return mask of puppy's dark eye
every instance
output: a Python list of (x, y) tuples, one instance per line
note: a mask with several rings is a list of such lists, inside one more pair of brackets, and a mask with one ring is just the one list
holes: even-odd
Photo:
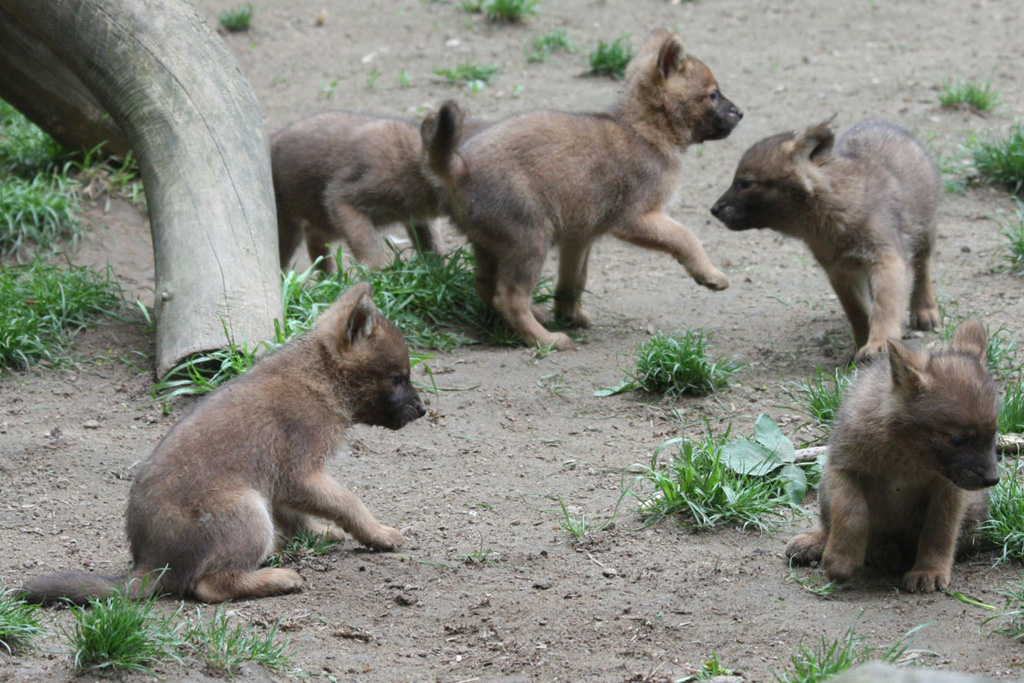
[(951, 433), (949, 436), (949, 440), (951, 444), (955, 447), (961, 447), (967, 444), (969, 438), (967, 434), (963, 433)]
[(749, 179), (740, 179), (737, 183), (737, 189), (742, 190), (740, 191), (746, 190), (753, 186), (754, 182)]
[(407, 382), (407, 376), (404, 374), (397, 374), (392, 377), (392, 380), (395, 386), (400, 386)]
[(713, 91), (708, 96), (711, 101), (716, 104), (720, 101), (721, 97), (720, 93), (717, 91)]

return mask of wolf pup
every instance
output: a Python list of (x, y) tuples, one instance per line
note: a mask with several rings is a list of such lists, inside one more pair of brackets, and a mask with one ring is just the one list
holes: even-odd
[[(344, 239), (357, 260), (373, 268), (385, 266), (390, 260), (376, 229), (397, 222), (405, 222), (410, 239), (419, 250), (438, 251), (441, 245), (440, 236), (432, 220), (443, 213), (443, 186), (425, 169), (418, 122), (406, 120), (333, 111), (304, 118), (271, 135), (271, 160), (278, 219), (280, 262), (285, 269), (304, 235), (311, 261), (321, 257), (320, 270), (333, 270), (335, 266), (328, 242)], [(469, 133), (486, 124), (471, 120)]]
[(374, 308), (368, 284), (354, 286), (324, 312), (310, 332), (257, 363), (252, 370), (213, 392), (171, 429), (140, 468), (130, 492), (126, 526), (134, 562), (126, 577), (104, 577), (82, 572), (61, 573), (28, 580), (24, 588), (27, 601), (47, 603), (63, 599), (81, 604), (120, 590), (134, 596), (169, 593), (212, 603), (238, 598), (276, 595), (299, 589), (304, 580), (295, 570), (260, 566), (264, 559), (298, 531), (309, 530), (341, 539), (342, 529), (366, 546), (388, 550), (404, 543), (402, 532), (379, 523), (356, 496), (336, 482), (324, 470), (325, 460), (336, 452), (350, 423), (357, 422), (397, 429), (425, 414), (425, 407), (410, 382), (409, 350), (397, 329)]
[(888, 362), (881, 360), (864, 368), (846, 396), (835, 425), (819, 490), (822, 530), (796, 536), (787, 546), (784, 553), (799, 565), (821, 560), (829, 579), (846, 581), (867, 561), (885, 571), (904, 572), (903, 587), (909, 591), (930, 592), (948, 587), (955, 551), (965, 549), (976, 526), (986, 517), (988, 488), (998, 482), (995, 442), (998, 412), (994, 387), (986, 366), (986, 332), (979, 322), (966, 322), (957, 329), (948, 348), (932, 353), (912, 351), (897, 340), (888, 341)]
[(670, 253), (697, 282), (715, 291), (728, 287), (727, 277), (710, 263), (697, 236), (669, 217), (662, 209), (680, 180), (680, 153), (693, 143), (726, 138), (742, 117), (742, 112), (722, 95), (712, 74), (702, 62), (686, 52), (679, 36), (660, 29), (652, 33), (628, 67), (623, 91), (610, 113), (588, 114), (540, 111), (513, 116), (460, 143), (460, 113), (450, 102), (421, 126), (431, 168), (446, 181), (452, 218), (472, 244), (477, 262), (476, 289), (485, 302), (490, 302), (525, 343), (567, 348), (573, 345), (567, 334), (545, 330), (530, 304), (550, 245), (559, 247), (559, 270), (555, 292), (555, 316), (570, 325), (589, 327), (590, 319), (579, 304), (586, 282), (588, 257), (593, 240), (607, 233), (638, 245)]
[(858, 361), (882, 351), (888, 338), (899, 337), (910, 284), (910, 322), (913, 329), (932, 330), (941, 324), (929, 273), (940, 182), (938, 171), (924, 146), (904, 128), (882, 121), (861, 121), (835, 143), (830, 119), (799, 133), (782, 133), (757, 142), (741, 158), (731, 186), (710, 209), (731, 231), (767, 227), (804, 240), (826, 273), (852, 327)]

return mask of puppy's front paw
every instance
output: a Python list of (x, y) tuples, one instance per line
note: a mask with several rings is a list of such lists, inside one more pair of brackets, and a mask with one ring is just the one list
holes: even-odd
[(365, 538), (360, 540), (363, 544), (376, 549), (385, 550), (392, 550), (403, 545), (405, 541), (405, 537), (398, 529), (384, 525), (380, 525)]
[(825, 531), (817, 531), (798, 535), (787, 544), (784, 552), (787, 557), (791, 559), (794, 564), (805, 565), (820, 561), (827, 539)]
[(822, 563), (825, 569), (827, 575), (830, 579), (842, 582), (849, 581), (860, 567), (860, 563), (850, 556), (838, 554), (833, 552), (824, 554)]
[(720, 271), (714, 269), (708, 272), (700, 274), (694, 278), (697, 283), (713, 291), (720, 291), (728, 288), (729, 284), (728, 278)]
[(929, 331), (937, 329), (941, 326), (941, 322), (938, 308), (924, 308), (911, 312), (910, 322), (911, 328), (916, 330)]
[(860, 364), (869, 362), (881, 354), (885, 346), (885, 341), (877, 342), (869, 341), (857, 351), (854, 357), (855, 363)]
[(914, 592), (927, 593), (944, 590), (948, 587), (950, 579), (950, 572), (938, 569), (915, 569), (905, 573), (903, 580), (903, 588), (909, 592)]

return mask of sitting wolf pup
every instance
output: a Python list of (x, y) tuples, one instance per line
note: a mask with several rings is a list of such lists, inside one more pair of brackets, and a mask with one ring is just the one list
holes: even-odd
[[(350, 423), (357, 422), (397, 429), (425, 414), (425, 408), (411, 382), (407, 347), (399, 331), (374, 308), (368, 284), (354, 286), (322, 313), (312, 330), (257, 363), (250, 371), (213, 392), (171, 429), (141, 466), (130, 491), (126, 524), (134, 567), (123, 577), (104, 577), (82, 572), (61, 573), (28, 580), (24, 588), (26, 600), (47, 604), (62, 599), (81, 604), (122, 590), (135, 597), (166, 592), (211, 603), (238, 598), (268, 596), (298, 590), (304, 579), (293, 569), (260, 566), (275, 547), (303, 529), (341, 539), (343, 529), (364, 545), (388, 550), (404, 543), (399, 530), (380, 524), (355, 495), (341, 486), (324, 471), (325, 460), (336, 452)], [(314, 522), (318, 517), (334, 524)]]
[(819, 491), (822, 530), (796, 536), (784, 551), (795, 563), (806, 564), (821, 560), (829, 579), (848, 581), (866, 561), (888, 572), (904, 572), (904, 590), (930, 592), (947, 588), (956, 551), (965, 548), (975, 527), (986, 517), (988, 488), (999, 481), (994, 447), (998, 413), (995, 390), (986, 366), (986, 332), (979, 322), (965, 322), (955, 331), (950, 347), (933, 353), (911, 351), (895, 339), (888, 342), (888, 359), (868, 365), (848, 391), (835, 424)]
[(592, 243), (604, 233), (673, 256), (699, 284), (716, 291), (728, 287), (727, 277), (711, 264), (697, 236), (664, 213), (664, 207), (680, 182), (682, 152), (693, 143), (726, 138), (742, 118), (742, 112), (722, 94), (709, 68), (685, 50), (680, 36), (658, 29), (651, 34), (627, 69), (624, 87), (614, 108), (608, 113), (585, 114), (550, 111), (529, 112), (506, 119), (467, 139), (461, 134), (458, 107), (449, 102), (423, 123), (422, 132), (431, 168), (445, 180), (453, 221), (471, 242), (476, 259), (476, 288), (483, 301), (490, 303), (527, 345), (552, 345), (561, 350), (573, 346), (567, 334), (547, 331), (540, 322), (547, 316), (531, 308), (532, 295), (551, 245), (559, 248), (559, 270), (554, 295), (556, 317), (570, 325), (589, 327), (590, 319), (580, 306)]
[(909, 297), (911, 328), (932, 331), (941, 324), (929, 273), (940, 182), (938, 171), (924, 146), (905, 129), (882, 121), (862, 121), (835, 142), (830, 120), (798, 133), (783, 133), (761, 140), (746, 151), (739, 163), (731, 186), (712, 207), (710, 212), (732, 230), (768, 228), (803, 239), (825, 271), (852, 327), (858, 361), (881, 352), (889, 338), (899, 338), (910, 282), (914, 281)]

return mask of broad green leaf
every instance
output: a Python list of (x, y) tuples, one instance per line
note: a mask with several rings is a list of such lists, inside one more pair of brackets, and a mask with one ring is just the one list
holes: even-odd
[(618, 385), (601, 388), (595, 391), (593, 395), (599, 397), (604, 397), (616, 395), (631, 390), (635, 388), (635, 383), (629, 380), (624, 380)]
[(801, 467), (793, 464), (785, 464), (780, 471), (780, 478), (784, 481), (783, 488), (792, 504), (799, 505), (807, 494), (808, 484), (805, 473)]
[(774, 453), (758, 443), (744, 439), (724, 444), (721, 449), (722, 462), (734, 472), (745, 475), (764, 476), (770, 473), (782, 463)]
[(782, 432), (778, 425), (769, 415), (763, 413), (756, 419), (753, 440), (762, 445), (770, 451), (776, 454), (781, 462), (792, 463), (795, 458), (795, 450), (791, 442)]

